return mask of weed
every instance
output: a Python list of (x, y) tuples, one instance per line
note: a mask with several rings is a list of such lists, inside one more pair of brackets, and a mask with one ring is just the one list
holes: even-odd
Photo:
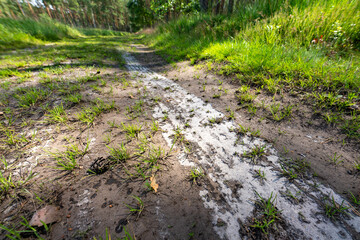
[(264, 181), (265, 179), (266, 181), (266, 177), (265, 172), (260, 169), (259, 168), (257, 172), (256, 170), (256, 177), (257, 177)]
[(249, 135), (253, 137), (260, 137), (261, 133), (260, 130), (251, 130), (251, 128), (250, 127), (246, 128), (240, 124), (237, 125), (239, 126), (236, 130), (236, 132), (241, 134), (244, 135)]
[(346, 211), (349, 207), (344, 206), (344, 199), (340, 205), (335, 201), (333, 195), (330, 200), (329, 198), (325, 203), (324, 208), (326, 216), (332, 219), (336, 219), (340, 217), (342, 215), (347, 214)]
[(133, 138), (137, 137), (140, 132), (141, 132), (142, 126), (142, 125), (133, 124), (129, 124), (125, 125), (124, 123), (121, 123), (123, 129), (126, 133), (129, 138)]
[(292, 199), (298, 203), (299, 201), (297, 197), (297, 196), (301, 194), (301, 191), (296, 192), (295, 195), (289, 190), (287, 190), (285, 194), (285, 196), (290, 197), (288, 198)]
[(333, 157), (330, 157), (330, 162), (336, 165), (337, 165), (343, 162), (343, 160), (340, 160), (341, 155), (339, 155), (336, 153), (334, 153)]
[(165, 151), (159, 146), (158, 148), (152, 147), (149, 149), (149, 153), (147, 157), (144, 159), (143, 160), (144, 163), (148, 163), (149, 165), (149, 167), (153, 167), (157, 165), (158, 160), (162, 159), (165, 155)]
[(251, 92), (244, 92), (242, 93), (235, 93), (235, 95), (238, 100), (240, 104), (244, 104), (253, 102), (256, 97), (255, 95), (250, 93)]
[(293, 180), (297, 178), (298, 176), (293, 168), (285, 168), (285, 166), (283, 165), (281, 165), (282, 173), (282, 175), (288, 178), (290, 179), (288, 180)]
[(112, 128), (119, 128), (120, 126), (114, 122), (116, 121), (114, 119), (112, 122), (110, 121), (107, 122), (111, 129)]
[(7, 169), (11, 168), (12, 165), (9, 165), (9, 164), (6, 159), (5, 156), (2, 155), (1, 160), (1, 161), (3, 164), (3, 165), (1, 169), (4, 171), (9, 170)]
[(270, 111), (272, 115), (272, 118), (276, 121), (280, 121), (287, 117), (290, 117), (292, 113), (292, 110), (293, 106), (291, 105), (289, 105), (283, 108), (283, 110), (280, 110), (280, 104), (274, 104), (270, 105)]
[(110, 147), (111, 146), (106, 146), (110, 151), (109, 153), (111, 157), (112, 160), (116, 162), (123, 162), (130, 158), (130, 156), (124, 144), (122, 143), (118, 148)]
[(193, 167), (190, 171), (190, 176), (189, 176), (191, 181), (194, 183), (198, 183), (197, 182), (200, 178), (204, 177), (204, 173), (202, 169), (198, 167), (194, 168)]
[(5, 176), (4, 175), (3, 171), (0, 171), (0, 192), (1, 196), (6, 195), (13, 189), (19, 189), (25, 186), (30, 180), (36, 176), (36, 174), (32, 173), (32, 171), (28, 174), (26, 178), (22, 180), (16, 180), (16, 181), (12, 178), (12, 174), (10, 173), (7, 177)]
[(110, 144), (112, 140), (111, 138), (111, 134), (109, 133), (107, 134), (105, 134), (103, 138), (103, 139), (106, 144)]
[(263, 198), (259, 193), (255, 192), (256, 194), (259, 198), (255, 203), (260, 209), (262, 214), (260, 218), (261, 219), (255, 219), (255, 224), (251, 225), (251, 227), (258, 228), (265, 234), (268, 234), (267, 231), (273, 222), (274, 223), (278, 218), (279, 220), (279, 216), (280, 212), (277, 209), (274, 203), (276, 201), (276, 197), (277, 196), (273, 197), (273, 192), (268, 199)]
[(360, 171), (360, 162), (356, 160), (354, 162), (354, 166), (355, 170)]
[(14, 95), (14, 96), (18, 101), (19, 106), (22, 107), (27, 108), (33, 106), (39, 101), (44, 100), (49, 94), (49, 93), (41, 89), (33, 88), (29, 88), (27, 89), (23, 88), (16, 91), (20, 93)]
[(213, 96), (214, 100), (216, 98), (220, 98), (221, 97), (221, 93), (217, 93), (219, 94), (213, 94), (212, 98)]
[[(36, 237), (36, 239), (43, 240), (45, 239), (43, 238), (42, 238), (38, 232), (34, 227), (30, 226), (29, 222), (22, 216), (23, 221), (22, 221), (19, 223), (27, 229), (25, 230), (16, 230), (12, 228), (9, 228), (1, 224), (0, 223), (0, 228), (9, 233), (5, 235), (10, 239), (15, 240), (19, 239), (23, 239), (22, 234), (27, 233), (34, 234)], [(44, 223), (43, 223), (45, 230), (49, 230), (47, 225)]]
[(254, 116), (255, 115), (257, 111), (257, 107), (252, 103), (250, 103), (247, 107), (249, 113)]
[(127, 204), (124, 205), (127, 207), (128, 207), (131, 213), (138, 213), (138, 218), (143, 211), (145, 207), (144, 204), (144, 202), (137, 196), (133, 195), (132, 198), (134, 198), (137, 202), (137, 206), (135, 207), (133, 207)]
[(112, 104), (105, 104), (101, 99), (97, 99), (93, 102), (93, 106), (85, 108), (83, 108), (81, 112), (77, 114), (77, 116), (78, 120), (84, 123), (87, 123), (88, 125), (93, 123), (96, 117), (100, 115), (102, 112), (110, 110), (115, 108), (114, 103), (113, 101)]
[(351, 194), (351, 199), (353, 203), (359, 206), (360, 206), (360, 196), (358, 199), (357, 197), (353, 195), (353, 193), (349, 191), (350, 196)]
[(67, 115), (64, 109), (63, 104), (61, 104), (48, 111), (48, 114), (46, 114), (48, 117), (48, 121), (51, 122), (61, 123), (65, 123), (68, 119)]
[(230, 121), (230, 119), (235, 120), (235, 115), (234, 117), (235, 113), (233, 110), (230, 110), (229, 116), (228, 114), (227, 117)]
[(76, 103), (80, 103), (80, 102), (82, 99), (82, 95), (79, 93), (73, 93), (75, 94), (70, 94), (65, 97), (65, 100), (69, 102)]
[(159, 129), (159, 123), (153, 119), (152, 122), (151, 129), (153, 132), (157, 132)]
[(265, 146), (260, 146), (258, 145), (254, 146), (251, 150), (244, 153), (242, 157), (249, 158), (253, 161), (255, 162), (255, 160), (259, 158), (264, 155), (265, 155)]
[(48, 152), (50, 155), (54, 157), (56, 161), (58, 166), (56, 169), (62, 170), (71, 171), (78, 167), (77, 159), (84, 156), (87, 153), (90, 143), (89, 139), (84, 149), (82, 150), (78, 148), (80, 147), (76, 144), (71, 144), (68, 146), (66, 146), (66, 150), (63, 152)]

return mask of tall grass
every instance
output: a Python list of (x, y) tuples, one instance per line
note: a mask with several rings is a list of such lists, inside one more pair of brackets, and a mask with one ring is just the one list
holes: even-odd
[(51, 41), (60, 40), (66, 38), (75, 38), (81, 36), (81, 33), (77, 30), (71, 27), (52, 20), (51, 19), (43, 18), (39, 21), (37, 21), (30, 19), (23, 19), (17, 20), (6, 18), (0, 18), (0, 49), (3, 50), (8, 49), (19, 48), (38, 44), (44, 41)]
[(221, 63), (220, 73), (228, 74), (235, 73), (242, 79), (250, 80), (254, 83), (265, 84), (269, 78), (276, 78), (279, 83), (283, 82), (298, 85), (305, 89), (322, 89), (332, 91), (342, 90), (359, 92), (360, 84), (360, 60), (359, 56), (360, 42), (360, 1), (354, 0), (320, 0), (316, 1), (304, 0), (277, 0), (271, 1), (255, 0), (241, 6), (240, 10), (232, 16), (215, 16), (201, 15), (187, 16), (158, 27), (156, 33), (147, 38), (148, 42), (175, 60), (187, 58), (195, 60), (204, 59)]

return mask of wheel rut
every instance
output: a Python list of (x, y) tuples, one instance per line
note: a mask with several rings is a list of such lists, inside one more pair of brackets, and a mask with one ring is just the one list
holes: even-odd
[[(280, 211), (281, 218), (284, 222), (286, 227), (284, 231), (286, 238), (297, 239), (359, 239), (360, 217), (352, 212), (344, 219), (340, 221), (334, 221), (325, 216), (324, 198), (329, 197), (334, 200), (336, 204), (351, 207), (349, 203), (331, 189), (319, 183), (314, 179), (291, 179), (285, 177), (282, 171), (280, 154), (264, 139), (247, 135), (240, 136), (234, 131), (237, 127), (233, 121), (227, 120), (224, 114), (218, 111), (198, 97), (190, 93), (178, 84), (140, 64), (130, 52), (124, 52), (123, 57), (126, 62), (127, 70), (143, 82), (150, 94), (162, 97), (153, 111), (153, 117), (157, 119), (166, 118), (170, 121), (164, 121), (159, 125), (163, 131), (163, 136), (169, 146), (173, 146), (173, 137), (175, 129), (196, 147), (189, 153), (182, 153), (178, 154), (179, 163), (186, 166), (197, 166), (203, 169), (211, 183), (206, 185), (204, 190), (199, 192), (205, 207), (211, 211), (215, 230), (222, 239), (240, 239), (245, 237), (243, 228), (253, 217), (256, 206), (255, 201), (261, 196), (267, 199), (272, 196), (276, 199), (274, 203)], [(257, 162), (245, 155), (257, 148), (262, 148), (266, 154)], [(266, 181), (260, 181), (254, 173), (262, 171), (266, 177)], [(284, 192), (298, 196), (301, 201), (292, 201)]]

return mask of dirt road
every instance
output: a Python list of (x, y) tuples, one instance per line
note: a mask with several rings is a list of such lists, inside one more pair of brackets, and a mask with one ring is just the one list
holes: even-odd
[[(248, 228), (257, 224), (267, 224), (262, 220), (253, 220), (269, 210), (254, 202), (265, 200), (275, 205), (277, 213), (273, 223), (278, 231), (271, 232), (275, 238), (310, 239), (350, 239), (359, 237), (360, 219), (356, 210), (351, 211), (351, 205), (339, 195), (330, 188), (326, 187), (313, 178), (295, 176), (291, 168), (286, 168), (285, 163), (289, 160), (283, 157), (265, 140), (250, 133), (240, 133), (236, 131), (238, 127), (235, 121), (228, 119), (225, 114), (214, 109), (211, 105), (200, 98), (192, 94), (175, 82), (163, 76), (152, 71), (138, 62), (130, 53), (125, 53), (123, 57), (130, 72), (142, 80), (149, 92), (155, 96), (160, 96), (162, 100), (153, 111), (153, 117), (160, 120), (166, 116), (170, 121), (159, 124), (169, 147), (173, 144), (171, 136), (177, 128), (190, 144), (189, 148), (181, 148), (182, 153), (178, 155), (179, 162), (185, 166), (195, 166), (204, 170), (208, 182), (199, 193), (205, 207), (211, 211), (214, 229), (221, 238), (228, 239), (239, 239), (245, 237), (255, 237)], [(331, 207), (332, 203), (334, 208), (339, 206), (350, 207), (349, 215), (345, 216), (340, 222), (326, 216), (326, 206)]]
[[(0, 68), (5, 72), (1, 79), (0, 148), (2, 157), (0, 183), (1, 191), (0, 198), (1, 238), (30, 239), (110, 239), (157, 239), (360, 239), (359, 187), (359, 172), (350, 169), (353, 160), (360, 156), (356, 143), (334, 141), (335, 130), (319, 128), (322, 119), (311, 118), (312, 124), (302, 122), (311, 110), (299, 103), (299, 98), (266, 94), (257, 89), (237, 84), (233, 79), (218, 75), (207, 63), (192, 65), (188, 62), (168, 63), (154, 51), (142, 45), (132, 43), (132, 36), (78, 39), (37, 49), (21, 51), (1, 56)], [(281, 100), (297, 109), (280, 121), (275, 121), (269, 113), (268, 106), (280, 106)], [(45, 225), (39, 224), (31, 226), (31, 219), (45, 209), (54, 209), (56, 217), (43, 217)], [(327, 154), (334, 157), (330, 163)], [(355, 194), (352, 199), (349, 195), (350, 191)]]

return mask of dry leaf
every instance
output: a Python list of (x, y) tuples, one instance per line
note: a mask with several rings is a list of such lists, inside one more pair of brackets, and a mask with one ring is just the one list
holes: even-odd
[(152, 176), (151, 178), (150, 176), (150, 181), (151, 181), (150, 185), (156, 194), (159, 185), (156, 183), (156, 180), (154, 176)]
[(56, 206), (48, 205), (43, 208), (39, 210), (35, 213), (30, 221), (29, 225), (32, 226), (36, 226), (38, 227), (43, 226), (43, 223), (48, 224), (60, 221), (61, 219), (61, 213), (57, 207)]

